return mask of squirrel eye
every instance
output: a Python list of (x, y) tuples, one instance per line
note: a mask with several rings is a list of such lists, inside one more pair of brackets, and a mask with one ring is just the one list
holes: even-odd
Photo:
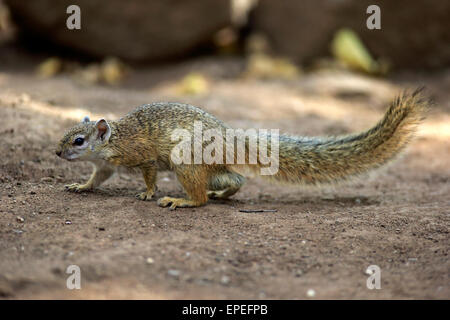
[(75, 145), (81, 146), (84, 142), (84, 139), (80, 137), (78, 138), (76, 138), (74, 142), (74, 146)]

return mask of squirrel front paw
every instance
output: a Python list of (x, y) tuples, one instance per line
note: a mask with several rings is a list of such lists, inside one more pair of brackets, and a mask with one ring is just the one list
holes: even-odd
[(77, 183), (72, 183), (74, 184), (65, 185), (65, 190), (68, 191), (73, 192), (77, 192), (77, 193), (86, 191), (91, 190), (91, 186), (90, 186), (86, 184), (82, 185)]
[(154, 193), (155, 192), (143, 192), (138, 194), (137, 193), (136, 198), (141, 200), (146, 201), (152, 200)]

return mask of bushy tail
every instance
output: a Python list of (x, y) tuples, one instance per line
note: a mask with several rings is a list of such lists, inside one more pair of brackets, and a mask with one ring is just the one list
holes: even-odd
[(294, 183), (313, 184), (331, 183), (344, 180), (379, 167), (391, 160), (406, 146), (413, 136), (419, 123), (424, 119), (424, 115), (429, 103), (421, 94), (422, 89), (418, 89), (411, 93), (404, 92), (392, 102), (382, 120), (375, 126), (369, 130), (359, 134), (340, 137), (316, 138), (309, 138), (285, 136), (280, 136), (279, 149), (279, 170), (274, 176), (265, 176), (279, 181)]

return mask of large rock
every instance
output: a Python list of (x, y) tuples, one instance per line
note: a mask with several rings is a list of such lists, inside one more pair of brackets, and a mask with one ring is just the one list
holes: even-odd
[[(133, 60), (147, 60), (171, 57), (183, 54), (210, 39), (215, 32), (230, 23), (230, 2), (226, 0), (79, 0), (6, 0), (14, 19), (22, 31), (34, 37), (45, 39), (62, 46), (75, 49), (96, 56), (105, 56), (110, 55)], [(68, 30), (66, 26), (66, 19), (70, 16), (66, 12), (67, 6), (77, 4), (81, 9), (81, 30)]]
[[(329, 47), (334, 34), (340, 27), (349, 27), (358, 33), (372, 54), (376, 57), (383, 57), (389, 59), (396, 68), (436, 67), (450, 65), (450, 0), (415, 1), (405, 0), (286, 0), (279, 1), (269, 0), (260, 0), (259, 5), (252, 14), (251, 21), (253, 29), (261, 31), (267, 35), (275, 51), (281, 54), (288, 56), (301, 63), (309, 62), (315, 58), (330, 54)], [(381, 30), (369, 30), (366, 26), (366, 20), (369, 16), (366, 12), (367, 6), (377, 4), (381, 9)]]

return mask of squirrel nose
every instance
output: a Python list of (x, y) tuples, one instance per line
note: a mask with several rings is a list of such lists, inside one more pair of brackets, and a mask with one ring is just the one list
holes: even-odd
[(61, 155), (61, 151), (56, 151), (56, 155), (60, 157)]

